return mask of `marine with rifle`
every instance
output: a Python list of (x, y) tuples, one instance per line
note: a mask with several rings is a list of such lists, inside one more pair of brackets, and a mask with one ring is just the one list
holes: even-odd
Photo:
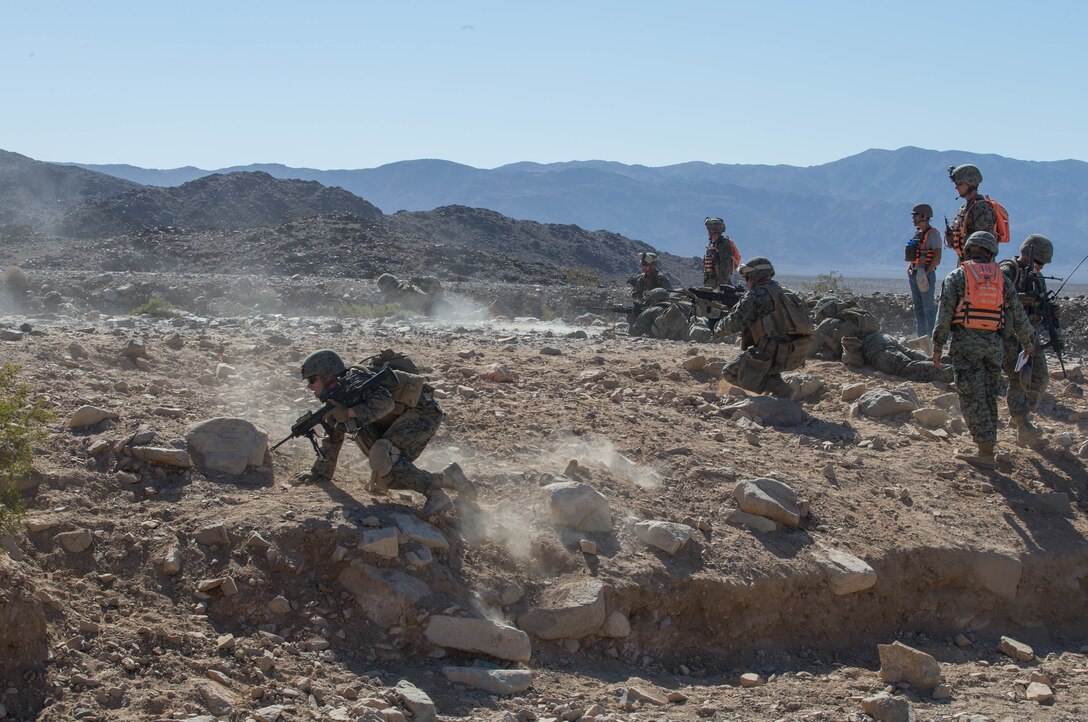
[[(370, 462), (372, 490), (404, 489), (419, 492), (428, 498), (427, 508), (449, 504), (441, 490), (452, 490), (467, 498), (476, 498), (476, 489), (456, 463), (450, 464), (440, 474), (417, 468), (414, 463), (436, 432), (444, 415), (433, 395), (433, 390), (410, 357), (388, 350), (368, 359), (365, 365), (347, 367), (338, 353), (323, 348), (306, 356), (301, 367), (301, 375), (310, 390), (325, 406), (300, 418), (288, 438), (308, 436), (318, 455), (310, 471), (295, 474), (294, 484), (327, 482), (332, 479), (345, 437), (351, 437)], [(316, 426), (321, 426), (325, 433), (318, 445), (315, 435)]]
[(954, 250), (961, 261), (964, 257), (964, 249), (966, 241), (974, 232), (982, 231), (994, 234), (997, 218), (996, 212), (991, 202), (978, 192), (983, 179), (978, 167), (972, 164), (963, 164), (948, 169), (949, 178), (954, 185), (958, 196), (963, 199), (964, 203), (957, 212), (951, 224), (946, 220), (945, 245)]
[[(1029, 443), (1038, 440), (1043, 433), (1029, 420), (1048, 384), (1049, 378), (1045, 349), (1052, 349), (1064, 369), (1058, 317), (1060, 310), (1046, 287), (1046, 277), (1042, 275), (1042, 268), (1053, 260), (1053, 243), (1042, 234), (1031, 234), (1022, 242), (1018, 258), (1003, 260), (999, 265), (1007, 281), (1015, 290), (1035, 332), (1037, 341), (1033, 353), (1018, 365), (1019, 347), (1008, 328), (1003, 335), (1003, 370), (1009, 381), (1009, 387), (1006, 399), (1013, 425), (1016, 429), (1018, 442)], [(1042, 337), (1047, 336), (1047, 341), (1043, 344)]]

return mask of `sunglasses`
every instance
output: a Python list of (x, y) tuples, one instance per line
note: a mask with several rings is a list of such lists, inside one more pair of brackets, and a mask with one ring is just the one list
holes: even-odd
[(307, 386), (311, 386), (316, 382), (319, 377), (317, 375), (313, 375), (306, 377)]

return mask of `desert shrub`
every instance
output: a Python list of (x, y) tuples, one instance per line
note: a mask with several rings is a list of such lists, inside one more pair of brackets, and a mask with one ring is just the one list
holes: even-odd
[(29, 387), (18, 379), (19, 367), (9, 363), (0, 366), (0, 535), (11, 534), (16, 530), (25, 512), (21, 498), (15, 486), (16, 481), (30, 472), (33, 455), (33, 444), (45, 436), (44, 425), (55, 416), (44, 400), (32, 398)]
[(813, 283), (804, 285), (807, 291), (812, 294), (819, 295), (849, 294), (853, 292), (845, 282), (844, 275), (834, 270), (832, 270), (825, 274), (818, 275)]
[(168, 318), (177, 315), (177, 310), (168, 302), (157, 296), (152, 296), (149, 300), (134, 310), (132, 315), (148, 315), (163, 318)]
[(591, 268), (583, 266), (577, 266), (564, 269), (563, 274), (564, 280), (567, 284), (586, 287), (598, 287), (601, 283), (601, 278), (599, 274)]
[(30, 288), (29, 279), (26, 273), (18, 266), (13, 265), (6, 267), (0, 277), (0, 285), (6, 288), (14, 294), (23, 294)]
[(391, 303), (383, 304), (362, 304), (343, 301), (342, 300), (336, 314), (342, 318), (356, 318), (369, 319), (383, 317), (393, 317), (406, 318), (419, 315), (396, 304)]

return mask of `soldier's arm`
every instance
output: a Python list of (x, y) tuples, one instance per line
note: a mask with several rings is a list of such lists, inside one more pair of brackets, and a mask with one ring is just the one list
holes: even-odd
[(343, 429), (333, 424), (326, 428), (327, 434), (321, 441), (320, 448), (321, 454), (311, 467), (311, 474), (327, 479), (332, 479), (337, 463), (338, 455), (342, 447), (345, 435)]
[(1011, 323), (1013, 332), (1020, 344), (1026, 349), (1033, 347), (1033, 334), (1030, 322), (1018, 295), (1008, 282), (1003, 284), (1004, 310), (1004, 322), (1007, 326)]
[(943, 281), (932, 338), (934, 352), (939, 353), (943, 347), (950, 333), (952, 316), (964, 293), (964, 278), (961, 271), (956, 270), (948, 275)]
[(366, 424), (382, 417), (394, 410), (395, 406), (395, 401), (389, 391), (379, 386), (365, 399), (361, 403), (350, 408), (351, 415), (355, 417), (360, 424)]
[(733, 311), (716, 324), (714, 331), (715, 337), (720, 337), (739, 332), (755, 323), (760, 317), (758, 300), (760, 295), (766, 295), (757, 289), (746, 293)]
[(971, 232), (980, 231), (985, 231), (993, 233), (996, 221), (996, 216), (993, 207), (990, 202), (984, 198), (980, 198), (971, 208), (968, 226)]

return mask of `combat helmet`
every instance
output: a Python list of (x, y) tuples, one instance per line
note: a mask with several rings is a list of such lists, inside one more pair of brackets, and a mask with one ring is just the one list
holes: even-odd
[(949, 176), (953, 183), (965, 183), (969, 186), (977, 186), (981, 184), (983, 179), (981, 172), (978, 167), (972, 164), (964, 164), (957, 166), (949, 167)]
[(912, 209), (912, 214), (919, 214), (927, 221), (933, 218), (933, 211), (931, 205), (922, 203), (923, 204), (916, 204)]
[(657, 254), (652, 252), (641, 252), (638, 256), (640, 264), (656, 265), (657, 261)]
[(1023, 242), (1020, 247), (1020, 251), (1022, 255), (1029, 256), (1032, 260), (1046, 264), (1051, 263), (1053, 256), (1053, 244), (1048, 238), (1040, 234), (1030, 234)]
[(662, 303), (669, 300), (669, 290), (664, 288), (654, 288), (645, 294), (646, 301), (652, 304)]
[(707, 217), (704, 222), (706, 227), (709, 232), (713, 232), (724, 233), (726, 226), (723, 219), (716, 217)]
[(304, 380), (312, 376), (339, 376), (347, 369), (339, 354), (329, 349), (321, 349), (313, 352), (304, 359), (301, 368), (301, 375)]
[(379, 289), (383, 291), (388, 291), (393, 289), (398, 284), (398, 279), (390, 273), (383, 273), (378, 278), (376, 283)]
[(838, 297), (829, 295), (821, 298), (816, 302), (813, 312), (815, 320), (819, 321), (828, 318), (834, 318), (839, 316), (846, 307), (854, 305), (852, 302), (845, 302)]
[(749, 280), (755, 282), (767, 278), (771, 278), (776, 274), (772, 263), (766, 257), (755, 257), (740, 265), (737, 270), (745, 280)]
[(964, 244), (963, 249), (964, 254), (967, 255), (971, 247), (974, 246), (986, 249), (992, 256), (996, 256), (998, 252), (998, 244), (996, 239), (993, 234), (985, 231), (976, 231), (969, 236)]

